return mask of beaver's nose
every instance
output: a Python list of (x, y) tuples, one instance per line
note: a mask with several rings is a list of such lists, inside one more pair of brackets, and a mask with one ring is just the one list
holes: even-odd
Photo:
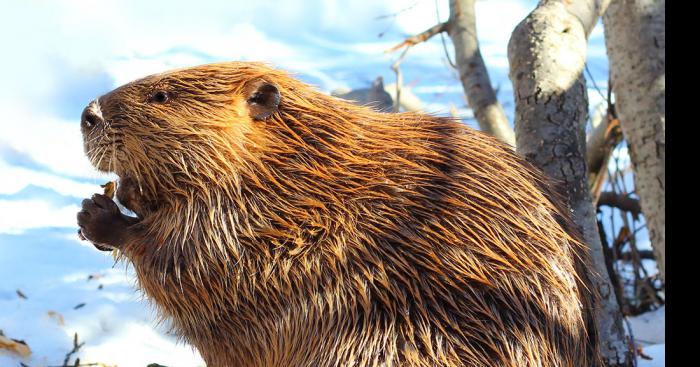
[(84, 127), (89, 128), (93, 128), (99, 124), (104, 123), (101, 111), (97, 100), (93, 100), (84, 110), (81, 117), (81, 123)]

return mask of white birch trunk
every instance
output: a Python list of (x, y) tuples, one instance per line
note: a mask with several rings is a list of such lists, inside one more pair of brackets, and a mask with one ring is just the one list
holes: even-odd
[(635, 172), (635, 184), (661, 276), (665, 281), (665, 0), (613, 0), (603, 18), (607, 51), (609, 57), (611, 76), (616, 108), (623, 133), (630, 147), (630, 153)]
[(450, 0), (450, 15), (448, 31), (454, 45), (456, 61), (460, 76), (468, 103), (472, 110), (481, 130), (494, 136), (512, 146), (516, 145), (514, 131), (510, 126), (502, 106), (497, 100), (485, 65), (479, 50), (476, 28), (474, 0)]
[(588, 111), (587, 91), (583, 73), (587, 47), (587, 37), (606, 5), (605, 1), (581, 0), (544, 0), (515, 28), (508, 46), (508, 54), (510, 65), (510, 78), (513, 83), (516, 103), (515, 129), (516, 133), (516, 151), (543, 170), (550, 176), (564, 183), (574, 220), (581, 230), (594, 269), (590, 269), (592, 284), (601, 296), (594, 311), (598, 342), (604, 362), (607, 366), (629, 365), (633, 359), (622, 323), (622, 317), (607, 270), (587, 181), (585, 141), (585, 127)]

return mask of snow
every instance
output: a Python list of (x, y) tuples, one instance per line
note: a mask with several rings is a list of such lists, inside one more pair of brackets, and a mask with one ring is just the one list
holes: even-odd
[(651, 359), (642, 358), (638, 358), (637, 363), (637, 367), (665, 367), (665, 344), (658, 344), (643, 348), (643, 353)]
[(660, 367), (665, 366), (665, 305), (658, 309), (637, 316), (627, 318), (627, 323), (632, 330), (636, 345), (642, 349), (642, 353), (651, 359), (639, 357), (637, 367)]
[[(124, 264), (115, 264), (109, 255), (77, 240), (75, 216), (82, 199), (102, 190), (99, 185), (114, 177), (97, 173), (84, 156), (78, 121), (82, 108), (93, 98), (135, 78), (173, 68), (227, 60), (261, 60), (293, 72), (302, 79), (329, 93), (332, 89), (366, 87), (380, 74), (388, 85), (396, 80), (390, 66), (399, 55), (383, 52), (406, 38), (448, 18), (447, 2), (422, 0), (351, 1), (329, 0), (290, 0), (267, 2), (221, 0), (192, 3), (187, 2), (122, 0), (100, 1), (76, 0), (47, 2), (15, 2), (0, 11), (0, 40), (6, 51), (0, 59), (0, 109), (3, 113), (0, 122), (0, 330), (9, 338), (26, 341), (33, 353), (26, 360), (0, 353), (0, 366), (18, 366), (20, 361), (31, 366), (60, 365), (72, 346), (74, 333), (84, 345), (77, 354), (83, 363), (97, 362), (121, 366), (143, 366), (153, 362), (175, 367), (204, 365), (197, 353), (167, 333), (167, 324), (158, 324), (154, 310), (136, 289), (134, 275)], [(429, 111), (447, 115), (452, 104), (470, 126), (474, 126), (456, 72), (449, 68), (440, 37), (412, 48), (401, 66), (406, 84), (410, 85)], [(508, 79), (507, 44), (511, 31), (535, 5), (535, 0), (477, 1), (476, 5), (478, 34), (491, 79), (512, 122), (514, 105), (511, 85)], [(644, 353), (656, 358), (652, 361), (640, 360), (640, 366), (663, 366), (664, 347), (663, 320), (658, 311), (648, 321), (640, 317), (630, 320), (636, 335), (644, 336)], [(592, 31), (587, 65), (605, 95), (608, 73), (601, 25)], [(589, 82), (591, 109), (603, 99)], [(626, 150), (619, 150), (620, 158), (629, 160)], [(452, 56), (451, 44), (447, 38), (448, 52)]]
[(628, 321), (634, 333), (634, 337), (637, 344), (646, 345), (663, 344), (665, 340), (665, 307), (663, 306), (660, 308), (635, 317), (628, 318)]
[[(21, 361), (32, 366), (61, 364), (66, 353), (72, 349), (73, 335), (77, 333), (80, 342), (86, 343), (78, 355), (82, 362), (101, 362), (109, 365), (130, 366), (142, 366), (154, 362), (169, 366), (193, 366), (204, 365), (197, 353), (182, 344), (178, 345), (173, 337), (167, 335), (165, 326), (156, 326), (154, 313), (134, 287), (133, 274), (125, 270), (123, 265), (114, 266), (110, 255), (95, 250), (92, 246), (78, 240), (75, 230), (66, 224), (65, 228), (47, 228), (27, 230), (20, 234), (0, 234), (0, 302), (0, 327), (7, 337), (26, 341), (32, 351), (31, 358)], [(16, 358), (0, 354), (0, 366), (18, 365)], [(18, 297), (17, 290), (27, 298)]]

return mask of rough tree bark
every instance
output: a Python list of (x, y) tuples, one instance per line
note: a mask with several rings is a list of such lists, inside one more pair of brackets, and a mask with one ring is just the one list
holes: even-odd
[(447, 30), (454, 45), (456, 61), (468, 104), (472, 108), (481, 130), (486, 132), (515, 147), (515, 135), (509, 124), (503, 108), (497, 100), (486, 68), (479, 49), (476, 30), (475, 11), (474, 6), (475, 0), (450, 0), (450, 17)]
[(516, 103), (515, 127), (516, 133), (516, 151), (541, 168), (550, 176), (564, 183), (574, 220), (581, 230), (593, 265), (591, 272), (592, 283), (601, 295), (594, 311), (602, 357), (608, 366), (630, 365), (633, 358), (622, 322), (622, 317), (607, 270), (587, 181), (585, 142), (585, 125), (588, 113), (587, 91), (583, 73), (587, 47), (587, 37), (606, 5), (606, 1), (584, 0), (542, 0), (534, 11), (525, 18), (514, 30), (508, 46), (508, 56), (510, 64), (510, 78), (513, 83)]
[(641, 205), (661, 276), (665, 281), (665, 0), (613, 0), (603, 18), (607, 51), (609, 58), (616, 109), (623, 133), (630, 147), (630, 153), (635, 172), (635, 181), (636, 191), (641, 200)]

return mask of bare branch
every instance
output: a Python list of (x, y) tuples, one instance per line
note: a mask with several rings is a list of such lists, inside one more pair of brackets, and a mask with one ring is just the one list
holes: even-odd
[[(78, 336), (77, 331), (74, 335), (73, 344), (73, 349), (67, 353), (63, 363), (63, 366), (69, 366), (68, 364), (72, 355), (78, 352), (81, 347), (85, 344), (84, 342), (80, 343), (78, 343)], [(79, 359), (77, 359), (75, 365), (80, 365), (79, 363)]]
[(447, 32), (449, 24), (448, 22), (444, 22), (436, 25), (421, 33), (414, 36), (408, 38), (402, 42), (385, 51), (386, 53), (390, 53), (398, 50), (405, 47), (409, 48), (415, 45), (426, 41), (432, 37), (442, 32)]
[(596, 203), (600, 206), (608, 206), (617, 208), (621, 210), (630, 212), (636, 220), (641, 212), (639, 200), (631, 197), (614, 192), (605, 191), (607, 192), (601, 192), (599, 196), (598, 203)]
[(637, 254), (630, 252), (624, 252), (620, 254), (619, 260), (626, 261), (638, 261), (639, 259), (650, 260), (655, 260), (655, 258), (653, 250), (636, 250)]
[(395, 72), (396, 76), (396, 86), (394, 103), (393, 112), (399, 112), (401, 103), (401, 88), (403, 84), (403, 79), (400, 67), (401, 62), (403, 61), (410, 47), (406, 47), (398, 59), (392, 64), (391, 69)]
[(594, 204), (598, 201), (598, 197), (607, 176), (607, 167), (612, 153), (614, 149), (622, 139), (622, 134), (618, 120), (613, 118), (608, 114), (604, 117), (601, 115), (592, 117), (593, 129), (587, 138), (586, 151), (586, 162), (588, 169), (588, 182), (591, 192), (592, 200)]
[[(476, 36), (476, 27), (474, 9), (474, 0), (451, 0), (450, 5), (450, 19), (446, 22), (440, 23), (417, 35), (408, 38), (385, 52), (391, 52), (404, 48), (404, 52), (392, 68), (397, 73), (397, 78), (401, 77), (398, 67), (409, 48), (415, 45), (426, 41), (435, 35), (444, 32), (448, 32), (455, 47), (455, 54), (460, 76), (468, 103), (472, 109), (482, 131), (492, 135), (514, 147), (515, 143), (515, 134), (508, 121), (503, 108), (497, 100), (489, 78), (488, 73), (480, 53)], [(397, 82), (396, 101), (400, 101), (400, 89)]]
[(515, 134), (508, 121), (503, 108), (497, 100), (485, 65), (480, 52), (476, 32), (474, 0), (450, 0), (450, 15), (448, 31), (455, 48), (455, 55), (460, 77), (469, 105), (473, 110), (481, 130), (492, 135), (514, 147), (515, 143)]

